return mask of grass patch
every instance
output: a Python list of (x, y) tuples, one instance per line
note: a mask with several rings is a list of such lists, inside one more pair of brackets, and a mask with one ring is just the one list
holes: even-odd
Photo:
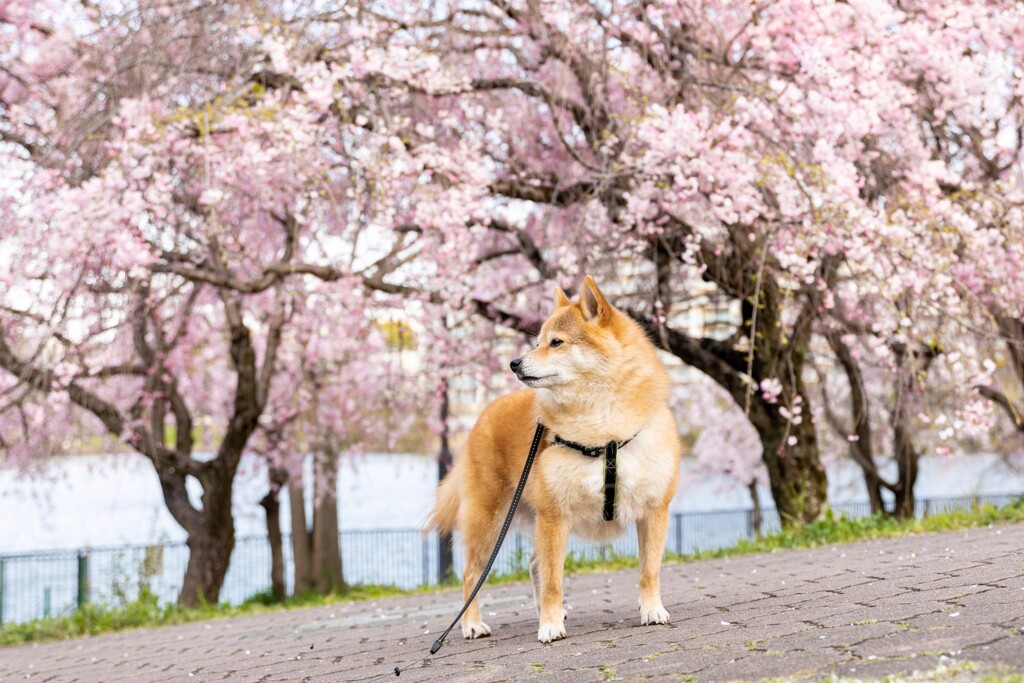
[(1024, 683), (1024, 675), (1017, 673), (1011, 671), (1005, 667), (997, 667), (996, 670), (986, 673), (981, 676), (981, 683)]
[[(666, 553), (664, 560), (668, 562), (681, 562), (739, 556), (791, 549), (810, 548), (919, 533), (927, 533), (981, 527), (999, 523), (1024, 523), (1024, 496), (1002, 508), (987, 504), (975, 506), (970, 509), (936, 513), (922, 519), (904, 521), (878, 516), (855, 518), (835, 514), (830, 510), (820, 519), (807, 525), (787, 529), (752, 540), (744, 539), (729, 547), (686, 554)], [(634, 568), (640, 566), (636, 556), (619, 554), (609, 548), (597, 559), (582, 558), (571, 552), (566, 559), (565, 568), (566, 574), (582, 574)], [(501, 583), (526, 580), (530, 578), (524, 563), (518, 558), (514, 558), (505, 574), (489, 577), (488, 583)]]
[(275, 612), (290, 609), (371, 600), (436, 591), (439, 587), (429, 586), (410, 591), (387, 586), (361, 585), (327, 594), (305, 593), (290, 597), (281, 602), (275, 601), (269, 591), (257, 594), (237, 605), (223, 604), (184, 608), (172, 603), (161, 604), (157, 596), (146, 589), (141, 590), (138, 599), (115, 605), (88, 604), (67, 615), (33, 620), (25, 623), (0, 625), (0, 646), (66, 639), (100, 634), (237, 616)]
[(969, 509), (937, 513), (921, 519), (902, 521), (879, 516), (851, 518), (844, 515), (836, 516), (830, 510), (820, 519), (806, 525), (782, 530), (777, 533), (751, 540), (744, 539), (727, 548), (699, 552), (690, 557), (682, 556), (681, 560), (720, 558), (798, 548), (811, 548), (826, 545), (850, 543), (861, 540), (894, 537), (910, 534), (936, 532), (981, 527), (999, 523), (1024, 523), (1024, 496), (1012, 503), (1002, 508), (986, 504)]
[[(160, 604), (156, 596), (145, 589), (136, 600), (115, 606), (88, 605), (66, 616), (44, 618), (21, 624), (0, 624), (0, 646), (71, 638), (110, 632), (307, 607), (371, 600), (443, 590), (451, 587), (433, 585), (407, 590), (386, 586), (354, 586), (328, 595), (308, 593), (290, 597), (282, 602), (276, 602), (268, 592), (258, 594), (238, 605), (212, 605), (188, 610), (172, 604)], [(923, 519), (903, 522), (880, 517), (850, 518), (827, 513), (822, 519), (798, 528), (790, 528), (756, 540), (742, 540), (730, 547), (687, 555), (666, 554), (665, 562), (682, 562), (853, 542), (859, 540), (892, 537), (915, 533), (935, 532), (987, 526), (999, 523), (1024, 523), (1024, 496), (1008, 506), (1000, 508), (990, 505), (977, 506), (971, 509), (937, 513)], [(635, 556), (620, 555), (608, 549), (595, 559), (587, 559), (571, 554), (566, 558), (566, 573), (573, 574), (613, 571), (638, 567), (638, 560)], [(489, 583), (498, 584), (529, 580), (525, 559), (518, 556), (504, 572), (490, 578)]]
[(119, 606), (111, 606), (88, 604), (69, 615), (39, 619), (20, 624), (6, 624), (0, 627), (0, 645), (5, 645), (70, 638), (107, 632), (129, 630), (157, 624), (173, 624), (217, 616), (223, 608), (211, 606), (193, 609), (183, 609), (173, 605), (160, 605), (157, 597), (144, 589), (138, 599)]
[[(969, 674), (978, 671), (978, 665), (969, 660), (955, 661), (946, 664), (941, 664), (930, 670), (915, 670), (909, 673), (901, 672), (887, 675), (878, 680), (882, 683), (908, 683), (912, 681), (941, 681), (959, 679), (961, 674)], [(861, 679), (834, 676), (823, 680), (831, 683), (859, 683)], [(989, 679), (983, 676), (981, 680), (985, 683), (995, 683), (1003, 678)]]

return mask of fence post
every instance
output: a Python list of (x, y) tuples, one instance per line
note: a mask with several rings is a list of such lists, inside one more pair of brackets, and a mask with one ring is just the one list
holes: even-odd
[[(440, 415), (441, 432), (440, 437), (440, 449), (438, 455), (438, 483), (442, 482), (449, 473), (453, 466), (453, 457), (449, 445), (449, 389), (447, 379), (442, 384)], [(438, 561), (438, 584), (447, 584), (454, 582), (454, 548), (453, 537), (451, 533), (443, 533), (439, 530), (437, 535)], [(447, 328), (447, 320), (443, 321)]]
[(422, 554), (423, 560), (422, 564), (423, 568), (423, 580), (421, 585), (428, 585), (431, 583), (429, 574), (430, 572), (430, 540), (428, 536), (422, 539)]
[(675, 513), (674, 515), (676, 522), (676, 549), (678, 556), (683, 554), (683, 513)]
[(438, 558), (438, 584), (445, 584), (452, 583), (454, 576), (454, 561), (453, 538), (451, 534), (438, 532), (437, 536)]
[(930, 499), (925, 498), (923, 502), (923, 517), (928, 517), (930, 512), (929, 507)]
[(4, 620), (4, 595), (5, 573), (5, 562), (4, 558), (0, 557), (0, 625), (2, 625)]
[(747, 538), (753, 540), (755, 536), (754, 513), (754, 509), (746, 510), (746, 518)]
[(88, 574), (89, 556), (86, 551), (79, 551), (77, 558), (77, 608), (81, 609), (89, 602), (89, 583)]

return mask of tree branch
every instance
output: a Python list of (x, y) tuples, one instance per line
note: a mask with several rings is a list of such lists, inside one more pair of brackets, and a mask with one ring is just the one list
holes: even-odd
[[(746, 403), (749, 390), (748, 381), (753, 381), (753, 378), (744, 379), (745, 367), (745, 359), (742, 353), (736, 351), (727, 344), (717, 340), (706, 338), (695, 339), (666, 326), (660, 326), (646, 315), (630, 309), (627, 314), (646, 331), (656, 346), (671, 353), (687, 364), (701, 371), (729, 392), (738, 406), (743, 407)], [(756, 398), (751, 403), (751, 410), (765, 414), (765, 409)], [(767, 414), (756, 416), (767, 420)]]
[(510, 198), (563, 207), (571, 205), (598, 195), (601, 188), (596, 184), (591, 182), (580, 182), (564, 187), (553, 185), (533, 185), (522, 181), (508, 180), (500, 180), (490, 184), (489, 189), (494, 193)]
[(525, 229), (517, 226), (513, 226), (503, 221), (491, 220), (489, 226), (497, 230), (514, 235), (519, 244), (520, 251), (535, 268), (544, 280), (553, 280), (558, 272), (548, 264), (537, 244)]
[(510, 89), (518, 90), (526, 95), (543, 99), (552, 109), (557, 108), (569, 112), (577, 123), (585, 121), (589, 115), (589, 111), (583, 106), (567, 98), (556, 96), (537, 81), (513, 78), (504, 78), (482, 79), (477, 78), (471, 81), (470, 87), (476, 91), (484, 91)]
[(1002, 407), (1018, 430), (1024, 433), (1024, 419), (1018, 410), (1004, 393), (993, 387), (982, 385), (975, 385), (974, 389), (984, 397)]
[(544, 320), (536, 317), (531, 318), (499, 308), (496, 304), (476, 298), (472, 300), (476, 313), (493, 322), (532, 336), (538, 335)]
[[(884, 480), (879, 473), (873, 457), (872, 438), (870, 419), (869, 399), (862, 372), (849, 347), (837, 331), (830, 331), (825, 336), (845, 372), (851, 390), (851, 408), (854, 421), (854, 429), (855, 441), (849, 441), (850, 454), (854, 461), (874, 479), (891, 491), (896, 491), (895, 484)], [(827, 399), (827, 391), (822, 383), (823, 402), (827, 419), (841, 436), (848, 436), (849, 432), (843, 430)]]
[(283, 328), (289, 317), (288, 311), (290, 307), (288, 301), (282, 298), (278, 302), (267, 333), (267, 338), (257, 391), (257, 401), (261, 412), (265, 408), (273, 376), (277, 353), (281, 341)]

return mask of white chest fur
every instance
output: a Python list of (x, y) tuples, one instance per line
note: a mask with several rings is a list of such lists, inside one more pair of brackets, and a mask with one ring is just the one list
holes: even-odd
[[(605, 457), (588, 457), (570, 448), (553, 446), (545, 450), (538, 459), (539, 471), (548, 493), (570, 524), (572, 532), (584, 538), (604, 540), (621, 534), (629, 524), (645, 517), (662, 503), (669, 488), (676, 480), (678, 466), (674, 444), (666, 442), (665, 431), (660, 424), (647, 424), (630, 442), (620, 449), (617, 455), (615, 517), (610, 523), (603, 520), (605, 466)], [(668, 437), (674, 439), (674, 427)]]

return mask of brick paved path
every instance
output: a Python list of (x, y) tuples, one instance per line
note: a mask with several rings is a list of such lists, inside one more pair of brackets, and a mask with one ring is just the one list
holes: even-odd
[[(662, 574), (664, 601), (673, 618), (671, 627), (640, 627), (636, 606), (637, 571), (569, 577), (566, 582), (569, 638), (544, 647), (536, 641), (536, 622), (528, 584), (484, 587), (483, 612), (495, 635), (475, 642), (455, 637), (423, 666), (406, 669), (400, 681), (598, 681), (631, 680), (700, 681), (839, 678), (873, 680), (892, 673), (934, 679), (972, 680), (987, 674), (1024, 673), (1024, 524), (860, 543), (852, 545), (665, 566)], [(421, 656), (458, 609), (462, 593), (449, 592), (198, 623), (47, 644), (0, 648), (0, 681), (389, 681), (395, 664), (409, 665)]]

